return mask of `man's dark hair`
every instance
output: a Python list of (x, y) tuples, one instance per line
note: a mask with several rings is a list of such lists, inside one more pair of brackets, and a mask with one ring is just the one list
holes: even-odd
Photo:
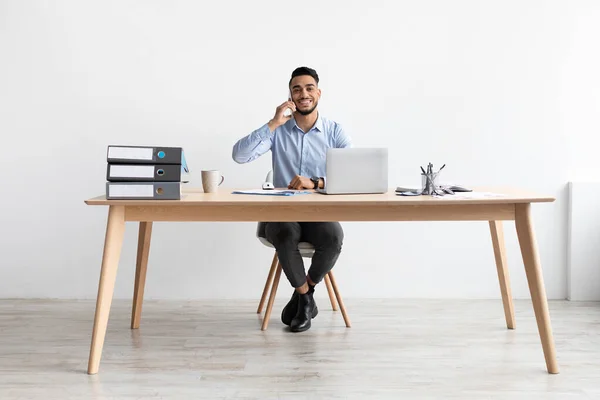
[(319, 78), (317, 73), (314, 69), (307, 67), (297, 67), (292, 73), (289, 83), (291, 86), (291, 82), (295, 77), (299, 76), (308, 75), (314, 78), (318, 86), (319, 80)]

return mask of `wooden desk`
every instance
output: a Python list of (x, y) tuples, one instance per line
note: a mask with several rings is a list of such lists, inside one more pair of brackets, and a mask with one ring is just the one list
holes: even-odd
[(392, 188), (387, 194), (373, 195), (328, 195), (314, 194), (286, 197), (230, 194), (231, 190), (222, 188), (219, 193), (186, 192), (181, 200), (107, 200), (102, 196), (87, 200), (85, 204), (109, 206), (108, 217), (88, 367), (88, 374), (94, 374), (98, 372), (114, 289), (126, 221), (140, 221), (136, 273), (132, 317), (132, 329), (139, 327), (151, 231), (153, 221), (488, 221), (491, 233), (507, 326), (510, 330), (515, 328), (513, 305), (506, 261), (502, 220), (515, 220), (516, 228), (548, 373), (559, 373), (542, 273), (531, 215), (531, 203), (551, 202), (555, 199), (515, 190), (495, 188), (478, 188), (477, 190), (504, 194), (503, 198), (455, 199), (451, 196), (437, 199), (429, 196), (408, 197), (396, 196)]

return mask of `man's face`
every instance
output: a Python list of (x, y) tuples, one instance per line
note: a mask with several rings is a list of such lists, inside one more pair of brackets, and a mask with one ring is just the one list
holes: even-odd
[(297, 112), (303, 115), (307, 115), (313, 112), (316, 108), (321, 95), (321, 91), (317, 86), (317, 84), (313, 77), (306, 75), (298, 76), (293, 78), (290, 84), (290, 89), (293, 100), (296, 106)]

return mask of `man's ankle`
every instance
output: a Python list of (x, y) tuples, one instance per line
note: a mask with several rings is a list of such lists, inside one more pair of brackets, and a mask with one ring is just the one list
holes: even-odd
[(303, 285), (297, 288), (296, 287), (296, 291), (300, 294), (305, 294), (311, 289), (306, 281)]

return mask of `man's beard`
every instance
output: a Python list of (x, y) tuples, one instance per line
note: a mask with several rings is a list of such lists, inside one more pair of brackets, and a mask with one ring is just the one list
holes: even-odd
[(318, 103), (319, 102), (315, 102), (315, 104), (311, 109), (304, 111), (300, 109), (297, 106), (296, 110), (298, 113), (304, 116), (311, 114), (317, 107)]

